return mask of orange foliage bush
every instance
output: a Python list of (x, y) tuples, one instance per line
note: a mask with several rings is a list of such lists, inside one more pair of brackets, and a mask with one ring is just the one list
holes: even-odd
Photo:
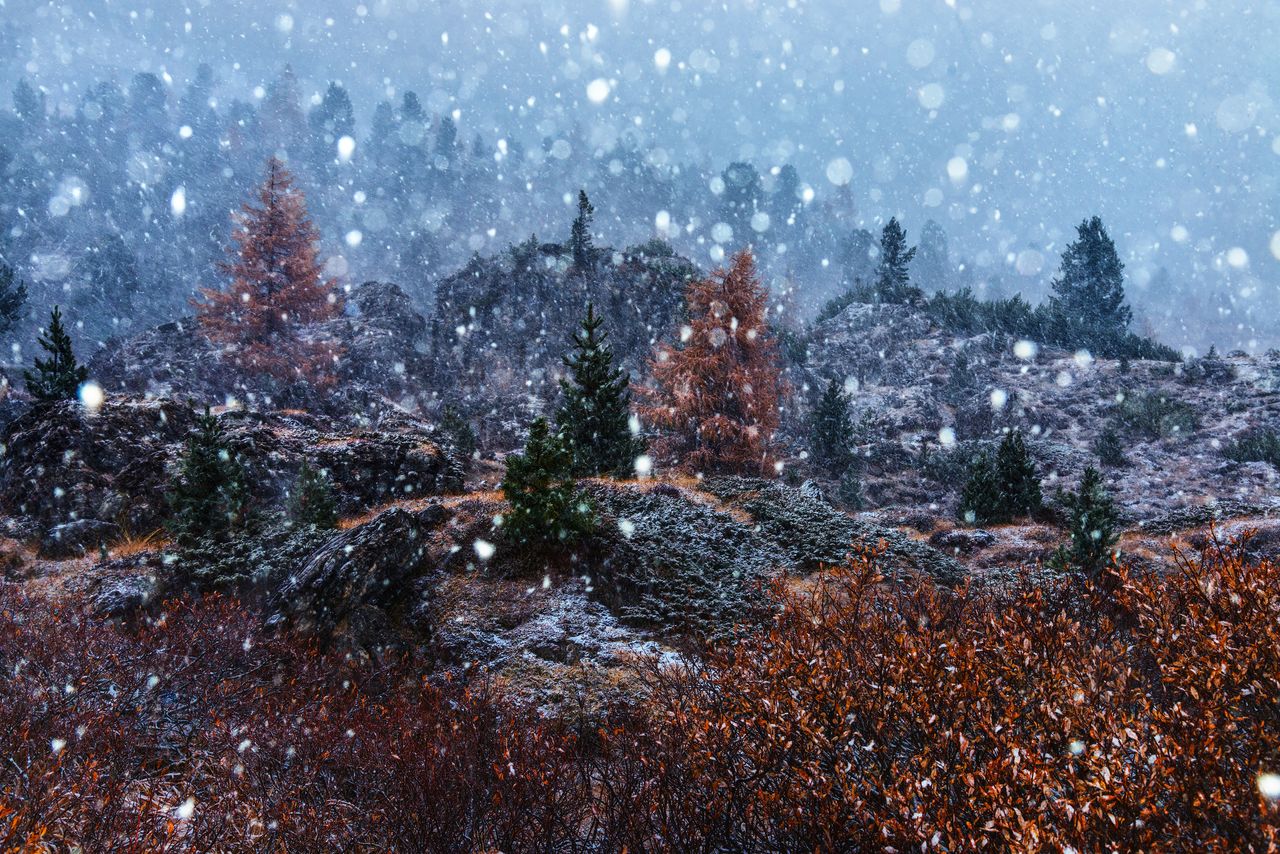
[(781, 377), (777, 345), (767, 326), (767, 294), (759, 279), (752, 253), (745, 249), (734, 256), (728, 269), (717, 269), (707, 278), (690, 282), (686, 296), (689, 327), (680, 347), (662, 346), (649, 366), (655, 385), (642, 391), (647, 402), (641, 413), (663, 433), (654, 447), (661, 456), (676, 459), (692, 471), (773, 475), (769, 452), (780, 421), (779, 402), (786, 389)]
[(144, 626), (118, 628), (0, 590), (0, 848), (112, 850), (694, 851), (1147, 850), (1274, 850), (1280, 814), (1259, 788), (1259, 775), (1280, 769), (1280, 565), (1245, 562), (1241, 550), (1213, 548), (1162, 576), (1112, 571), (1107, 592), (1076, 576), (1002, 593), (890, 584), (878, 574), (874, 555), (861, 555), (802, 592), (779, 590), (776, 619), (711, 653), (691, 670), (655, 670), (649, 694), (630, 708), (608, 709), (592, 722), (546, 719), (484, 691), (425, 682), (426, 661), (387, 653), (365, 659), (323, 651), (287, 633), (267, 634), (250, 612), (223, 598), (171, 604)]
[(268, 162), (267, 176), (259, 191), (259, 207), (246, 203), (235, 218), (234, 245), (227, 250), (232, 260), (222, 267), (232, 278), (225, 290), (202, 289), (197, 311), (202, 328), (209, 340), (229, 345), (229, 355), (243, 367), (287, 380), (297, 378), (323, 382), (329, 380), (338, 351), (333, 343), (302, 340), (299, 327), (338, 316), (340, 307), (335, 280), (324, 278), (317, 250), (318, 235), (308, 216), (303, 193), (293, 186), (293, 177), (276, 157)]
[(783, 609), (769, 629), (716, 654), (692, 681), (667, 679), (660, 694), (661, 726), (654, 730), (689, 780), (687, 809), (705, 818), (687, 845), (698, 848), (720, 840), (733, 850), (1186, 850), (1275, 850), (1280, 821), (1276, 806), (1259, 793), (1259, 774), (1280, 771), (1280, 567), (1271, 562), (1250, 566), (1238, 551), (1215, 548), (1193, 560), (1180, 555), (1173, 573), (1138, 577), (1113, 569), (1114, 598), (1078, 576), (1005, 595), (948, 590), (925, 583), (906, 589), (884, 585), (872, 556), (860, 556), (806, 593), (780, 593)]

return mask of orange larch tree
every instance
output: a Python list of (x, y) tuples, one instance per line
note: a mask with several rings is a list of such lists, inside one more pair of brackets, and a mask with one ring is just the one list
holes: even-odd
[(231, 260), (222, 267), (232, 280), (225, 290), (201, 289), (202, 301), (197, 304), (200, 323), (209, 340), (227, 345), (241, 366), (282, 379), (327, 380), (339, 350), (333, 342), (305, 339), (301, 327), (338, 316), (342, 308), (334, 279), (325, 277), (318, 256), (318, 235), (308, 215), (303, 193), (293, 185), (293, 177), (278, 158), (269, 159), (266, 178), (258, 193), (258, 207), (247, 202), (233, 219), (237, 227), (228, 251)]
[(709, 277), (690, 283), (685, 297), (689, 322), (681, 331), (681, 345), (660, 347), (649, 367), (655, 384), (644, 391), (647, 404), (641, 411), (647, 420), (664, 433), (654, 445), (661, 456), (677, 459), (684, 466), (698, 472), (771, 473), (770, 448), (780, 420), (779, 402), (786, 389), (780, 370), (777, 345), (767, 326), (768, 297), (756, 271), (754, 256), (748, 249), (735, 254), (728, 268), (717, 269)]

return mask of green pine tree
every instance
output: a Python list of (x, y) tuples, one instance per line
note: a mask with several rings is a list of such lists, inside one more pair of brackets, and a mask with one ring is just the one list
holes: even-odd
[(203, 540), (218, 540), (243, 527), (247, 520), (249, 503), (249, 492), (243, 468), (230, 450), (217, 418), (207, 409), (197, 420), (195, 432), (188, 437), (186, 449), (168, 495), (171, 517), (168, 526), (180, 546), (189, 546)]
[(1128, 333), (1132, 312), (1125, 302), (1123, 266), (1113, 242), (1099, 218), (1095, 216), (1077, 226), (1077, 239), (1069, 244), (1063, 255), (1058, 276), (1052, 282), (1053, 295), (1050, 301), (1050, 311), (1059, 330), (1058, 334), (1066, 345), (1105, 349)]
[(965, 524), (978, 526), (1003, 521), (1004, 504), (999, 486), (995, 462), (989, 453), (983, 452), (973, 458), (969, 466), (966, 481), (962, 489), (959, 511), (959, 517)]
[(1119, 433), (1114, 426), (1108, 425), (1101, 431), (1094, 444), (1093, 448), (1102, 467), (1115, 468), (1124, 467), (1127, 463), (1124, 445)]
[(1110, 496), (1103, 485), (1099, 472), (1092, 466), (1085, 469), (1077, 492), (1061, 494), (1058, 499), (1068, 513), (1071, 539), (1070, 546), (1060, 547), (1051, 559), (1051, 564), (1061, 569), (1073, 568), (1096, 578), (1106, 567), (1113, 556), (1118, 538), (1119, 517)]
[(557, 434), (552, 433), (545, 418), (538, 418), (532, 424), (528, 442), (523, 453), (509, 455), (502, 490), (511, 508), (503, 521), (503, 530), (517, 542), (570, 543), (594, 528), (594, 513), (589, 500), (578, 492), (572, 475), (573, 456), (565, 441)]
[(330, 530), (336, 528), (338, 520), (337, 504), (332, 483), (326, 470), (313, 468), (308, 461), (304, 460), (300, 468), (298, 476), (290, 497), (290, 515), (294, 522), (301, 526), (311, 526), (321, 530)]
[(556, 429), (567, 443), (573, 458), (573, 471), (576, 476), (624, 475), (633, 471), (636, 457), (644, 453), (644, 444), (631, 431), (629, 378), (626, 372), (613, 366), (612, 352), (602, 328), (603, 321), (589, 302), (587, 314), (573, 338), (574, 350), (563, 360), (572, 378), (560, 381), (563, 398), (555, 416)]
[(6, 333), (15, 326), (22, 317), (23, 310), (28, 296), (26, 285), (17, 275), (16, 271), (0, 259), (0, 334)]
[(478, 445), (477, 436), (471, 425), (453, 405), (447, 403), (442, 410), (439, 427), (444, 436), (452, 443), (459, 454), (468, 463), (474, 458)]
[(876, 296), (881, 301), (891, 303), (900, 303), (908, 301), (915, 291), (910, 284), (909, 268), (916, 253), (916, 248), (907, 246), (906, 232), (894, 217), (883, 227), (880, 243), (880, 255), (876, 283)]
[(815, 408), (810, 421), (810, 452), (816, 464), (833, 476), (838, 476), (849, 468), (854, 458), (853, 446), (855, 442), (854, 429), (849, 413), (849, 400), (842, 387), (835, 379), (831, 379)]
[(589, 200), (585, 190), (580, 190), (578, 201), (578, 214), (572, 223), (570, 243), (574, 266), (580, 270), (584, 270), (590, 267), (593, 244), (591, 229), (594, 212), (594, 208)]
[(34, 359), (34, 371), (25, 371), (24, 376), (28, 393), (39, 403), (51, 403), (75, 398), (81, 385), (87, 380), (88, 370), (76, 362), (71, 339), (63, 325), (60, 307), (55, 306), (51, 313), (50, 326), (37, 341), (50, 357)]
[(997, 521), (1006, 522), (1018, 517), (1029, 516), (1040, 510), (1042, 503), (1040, 480), (1034, 463), (1028, 453), (1021, 431), (1015, 430), (1005, 435), (996, 453), (995, 464), (997, 481), (1000, 494), (1000, 507)]

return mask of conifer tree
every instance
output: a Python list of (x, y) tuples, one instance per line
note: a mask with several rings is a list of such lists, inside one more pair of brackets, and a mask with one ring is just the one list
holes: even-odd
[(503, 530), (517, 542), (568, 543), (591, 531), (594, 526), (594, 515), (589, 499), (579, 493), (572, 475), (573, 456), (563, 438), (552, 432), (545, 418), (540, 417), (533, 422), (524, 452), (508, 456), (506, 473), (502, 482), (502, 491), (511, 508), (503, 521)]
[(336, 527), (338, 520), (337, 505), (332, 483), (326, 470), (313, 468), (308, 461), (304, 460), (300, 468), (298, 476), (291, 495), (290, 514), (295, 523), (302, 526), (311, 526), (321, 530), (329, 530)]
[(56, 306), (52, 309), (49, 327), (38, 339), (39, 346), (48, 354), (47, 358), (34, 358), (34, 371), (24, 371), (27, 392), (39, 403), (45, 404), (75, 398), (81, 385), (87, 380), (88, 370), (76, 362), (71, 339), (63, 324), (60, 307)]
[(28, 294), (25, 282), (19, 277), (14, 269), (2, 260), (0, 260), (0, 334), (6, 333), (15, 326), (22, 316)]
[(907, 246), (906, 232), (894, 217), (883, 228), (880, 243), (880, 255), (876, 280), (876, 295), (880, 301), (892, 303), (906, 302), (912, 294), (909, 271), (911, 263), (916, 253), (916, 248)]
[(465, 461), (470, 461), (474, 456), (477, 449), (477, 436), (471, 425), (453, 405), (446, 403), (441, 414), (440, 429), (452, 444)]
[(1008, 521), (1014, 518), (1031, 515), (1039, 510), (1042, 504), (1040, 480), (1034, 463), (1029, 456), (1021, 431), (1015, 430), (1005, 435), (997, 451), (995, 460), (996, 474), (1000, 496), (999, 521)]
[(1070, 546), (1059, 547), (1050, 562), (1061, 569), (1074, 568), (1094, 577), (1098, 576), (1111, 560), (1118, 538), (1119, 516), (1097, 470), (1087, 466), (1077, 491), (1060, 495), (1059, 500), (1069, 515)]
[(854, 429), (849, 413), (849, 400), (842, 387), (835, 379), (831, 379), (815, 408), (810, 423), (810, 452), (816, 464), (833, 476), (840, 476), (853, 462)]
[(591, 264), (591, 255), (593, 248), (593, 241), (591, 231), (594, 212), (594, 208), (589, 200), (585, 190), (580, 190), (578, 200), (578, 213), (572, 224), (570, 242), (574, 266), (580, 270), (586, 270)]
[(983, 525), (1002, 521), (1002, 499), (994, 461), (989, 453), (983, 452), (974, 457), (969, 466), (966, 481), (962, 490), (959, 508), (959, 517), (965, 523), (971, 525)]
[(180, 546), (189, 546), (201, 540), (218, 540), (245, 524), (249, 501), (247, 484), (243, 468), (230, 449), (218, 420), (206, 406), (205, 414), (197, 419), (196, 430), (188, 438), (186, 448), (168, 497), (172, 515), (168, 526)]
[(222, 266), (232, 279), (226, 290), (202, 289), (203, 302), (198, 305), (200, 323), (208, 339), (228, 346), (229, 356), (247, 369), (286, 379), (328, 380), (337, 352), (332, 344), (303, 341), (299, 327), (338, 316), (340, 307), (335, 280), (324, 277), (317, 250), (318, 235), (307, 214), (303, 193), (294, 187), (292, 177), (279, 159), (272, 157), (268, 163), (267, 176), (259, 192), (259, 206), (245, 204), (236, 219), (230, 262)]
[(644, 444), (631, 433), (629, 378), (626, 372), (613, 366), (612, 350), (602, 329), (603, 321), (589, 302), (587, 313), (573, 339), (574, 350), (563, 359), (572, 379), (560, 381), (563, 397), (555, 417), (556, 429), (567, 443), (573, 458), (573, 471), (576, 476), (622, 475), (632, 471), (636, 457), (644, 452)]
[(1063, 255), (1058, 276), (1053, 280), (1050, 307), (1056, 323), (1066, 327), (1062, 332), (1069, 346), (1103, 346), (1126, 334), (1132, 317), (1132, 311), (1125, 301), (1123, 282), (1124, 265), (1120, 260), (1115, 247), (1100, 218), (1095, 216), (1077, 226), (1077, 239), (1069, 244)]
[(751, 252), (745, 249), (734, 256), (728, 269), (715, 270), (709, 277), (691, 282), (686, 293), (688, 325), (681, 335), (681, 346), (662, 345), (650, 367), (655, 386), (645, 390), (644, 417), (664, 433), (656, 444), (659, 454), (676, 459), (693, 471), (763, 474), (775, 474), (769, 457), (779, 420), (779, 401), (787, 387), (781, 376), (777, 345), (767, 325), (767, 295), (759, 279)]

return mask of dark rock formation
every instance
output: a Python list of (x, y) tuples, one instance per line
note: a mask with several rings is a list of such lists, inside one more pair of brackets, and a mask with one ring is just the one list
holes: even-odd
[(308, 337), (337, 341), (344, 353), (336, 366), (337, 384), (333, 389), (319, 390), (302, 384), (283, 386), (267, 377), (243, 374), (222, 355), (221, 348), (205, 340), (194, 317), (172, 321), (126, 338), (114, 339), (90, 361), (90, 376), (110, 392), (194, 400), (201, 404), (220, 405), (233, 398), (257, 409), (296, 407), (358, 422), (389, 410), (396, 403), (412, 409), (419, 401), (427, 375), (425, 321), (412, 305), (408, 296), (395, 284), (369, 282), (354, 288), (348, 298), (348, 315), (315, 326), (306, 333)]
[[(136, 400), (112, 396), (94, 412), (73, 401), (28, 412), (14, 421), (4, 439), (7, 452), (0, 467), (0, 504), (6, 512), (32, 517), (44, 530), (78, 519), (108, 520), (132, 532), (150, 532), (167, 517), (166, 495), (171, 468), (182, 453), (186, 436), (194, 422), (194, 411), (169, 399)], [(322, 417), (287, 413), (256, 413), (234, 410), (219, 415), (230, 446), (246, 465), (255, 501), (263, 508), (281, 505), (304, 459), (329, 470), (342, 513), (354, 513), (395, 499), (420, 497), (460, 489), (463, 475), (462, 461), (433, 442), (428, 426), (401, 414), (383, 418), (378, 429), (350, 431)]]
[(51, 527), (40, 541), (40, 557), (57, 559), (80, 556), (100, 549), (120, 538), (123, 532), (117, 524), (93, 519), (79, 519)]
[(656, 341), (677, 335), (687, 281), (698, 273), (692, 262), (673, 254), (664, 244), (655, 243), (621, 252), (597, 251), (597, 263), (589, 270), (574, 270), (558, 247), (524, 244), (490, 260), (474, 259), (466, 268), (438, 283), (430, 332), (436, 388), (482, 421), (482, 437), (509, 448), (519, 443), (512, 429), (521, 422), (508, 414), (539, 407), (528, 402), (529, 396), (544, 402), (555, 398), (565, 350), (590, 301), (604, 319), (616, 357), (625, 369), (641, 372)]

